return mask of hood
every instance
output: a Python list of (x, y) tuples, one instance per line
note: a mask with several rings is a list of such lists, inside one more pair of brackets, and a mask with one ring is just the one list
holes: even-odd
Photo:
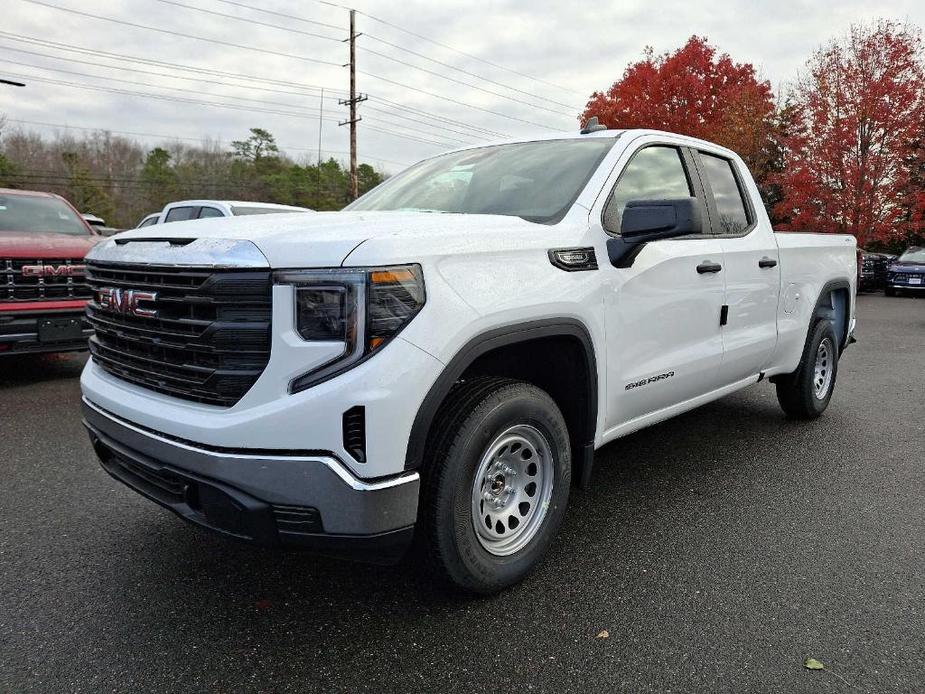
[(0, 231), (0, 258), (25, 258), (48, 259), (83, 258), (86, 253), (104, 237), (94, 235), (81, 236), (57, 233), (14, 232)]
[(110, 241), (123, 242), (132, 240), (205, 239), (251, 242), (262, 252), (272, 268), (326, 267), (339, 266), (351, 252), (366, 241), (383, 240), (385, 246), (400, 246), (407, 252), (438, 247), (443, 253), (451, 253), (456, 249), (470, 250), (474, 247), (498, 249), (522, 247), (526, 239), (552, 227), (528, 222), (517, 217), (494, 215), (468, 215), (418, 212), (324, 212), (311, 215), (299, 213), (220, 218), (163, 224), (129, 231), (111, 237)]

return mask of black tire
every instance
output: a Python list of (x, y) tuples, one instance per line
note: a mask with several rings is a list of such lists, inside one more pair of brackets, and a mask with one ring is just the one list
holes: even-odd
[(891, 297), (896, 296), (897, 292), (896, 292), (895, 288), (890, 287), (886, 287), (885, 290), (885, 295)]
[[(571, 455), (567, 426), (559, 408), (546, 392), (529, 383), (509, 379), (485, 377), (469, 380), (456, 386), (442, 406), (435, 420), (425, 456), (424, 479), (419, 516), (420, 525), (419, 550), (424, 552), (431, 571), (455, 588), (478, 594), (491, 594), (519, 582), (541, 561), (560, 526), (567, 506), (571, 476)], [(475, 479), (490, 450), (511, 427), (526, 427), (542, 433), (553, 460), (542, 469), (552, 471), (551, 495), (542, 515), (530, 524), (529, 540), (522, 548), (506, 556), (497, 556), (486, 549), (475, 528), (474, 510)]]
[[(782, 408), (789, 417), (799, 419), (813, 419), (819, 417), (828, 405), (835, 387), (839, 354), (838, 349), (838, 341), (831, 321), (819, 318), (811, 327), (799, 366), (796, 371), (776, 381), (777, 398)], [(828, 370), (828, 383), (823, 393), (816, 389), (816, 370), (817, 356), (823, 343), (827, 344), (828, 360), (822, 365), (823, 373)]]

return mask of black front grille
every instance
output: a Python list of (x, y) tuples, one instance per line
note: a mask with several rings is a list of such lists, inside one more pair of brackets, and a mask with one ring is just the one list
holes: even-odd
[[(269, 359), (272, 284), (270, 271), (235, 270), (126, 265), (111, 263), (88, 263), (87, 280), (94, 294), (87, 307), (88, 318), (95, 331), (90, 347), (94, 361), (110, 373), (122, 379), (171, 396), (213, 405), (232, 406), (247, 392), (264, 370)], [(145, 309), (156, 309), (156, 316), (148, 317), (100, 307), (99, 292), (105, 290), (155, 292), (156, 300), (144, 302)]]
[(82, 269), (84, 261), (80, 258), (47, 259), (0, 258), (0, 302), (23, 302), (80, 299), (90, 298), (91, 290)]

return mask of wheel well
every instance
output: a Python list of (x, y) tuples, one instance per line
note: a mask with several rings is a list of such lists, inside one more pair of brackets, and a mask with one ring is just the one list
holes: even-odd
[(463, 372), (461, 379), (479, 375), (501, 376), (529, 382), (547, 392), (560, 409), (568, 427), (574, 457), (578, 457), (581, 450), (589, 441), (593, 443), (595, 423), (592, 419), (592, 407), (587, 386), (590, 377), (590, 368), (584, 347), (578, 339), (570, 336), (554, 336), (525, 341), (497, 348), (480, 356)]
[(484, 333), (467, 343), (449, 363), (423, 400), (411, 429), (405, 463), (405, 469), (419, 468), (425, 459), (425, 451), (436, 414), (455, 383), (468, 377), (487, 375), (513, 378), (532, 383), (549, 394), (563, 413), (569, 432), (572, 449), (573, 479), (587, 487), (591, 469), (597, 420), (598, 392), (596, 357), (593, 344), (587, 329), (577, 319), (557, 318), (504, 327)]
[(848, 289), (840, 287), (824, 291), (820, 297), (814, 313), (814, 317), (822, 317), (832, 321), (835, 333), (840, 342), (839, 347), (841, 351), (847, 345), (848, 335), (848, 323), (850, 294)]

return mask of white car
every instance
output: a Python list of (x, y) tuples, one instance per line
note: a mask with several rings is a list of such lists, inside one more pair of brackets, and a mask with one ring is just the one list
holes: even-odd
[(657, 131), (586, 131), (458, 150), (419, 163), (365, 195), (342, 212), (271, 218), (220, 219), (125, 233), (94, 248), (87, 256), (88, 278), (96, 294), (87, 311), (96, 333), (82, 378), (83, 416), (102, 465), (111, 475), (188, 520), (230, 536), (270, 545), (295, 544), (353, 556), (397, 558), (414, 543), (438, 574), (463, 590), (489, 594), (521, 580), (543, 557), (565, 515), (572, 482), (589, 483), (594, 450), (624, 435), (760, 382), (771, 380), (786, 414), (807, 420), (821, 415), (832, 397), (840, 354), (853, 339), (857, 272), (854, 237), (773, 232), (752, 177), (734, 152), (700, 140)]
[(303, 212), (314, 212), (308, 208), (270, 203), (234, 201), (202, 200), (187, 200), (168, 203), (160, 213), (149, 214), (140, 221), (136, 228), (141, 228), (155, 224), (208, 218)]

